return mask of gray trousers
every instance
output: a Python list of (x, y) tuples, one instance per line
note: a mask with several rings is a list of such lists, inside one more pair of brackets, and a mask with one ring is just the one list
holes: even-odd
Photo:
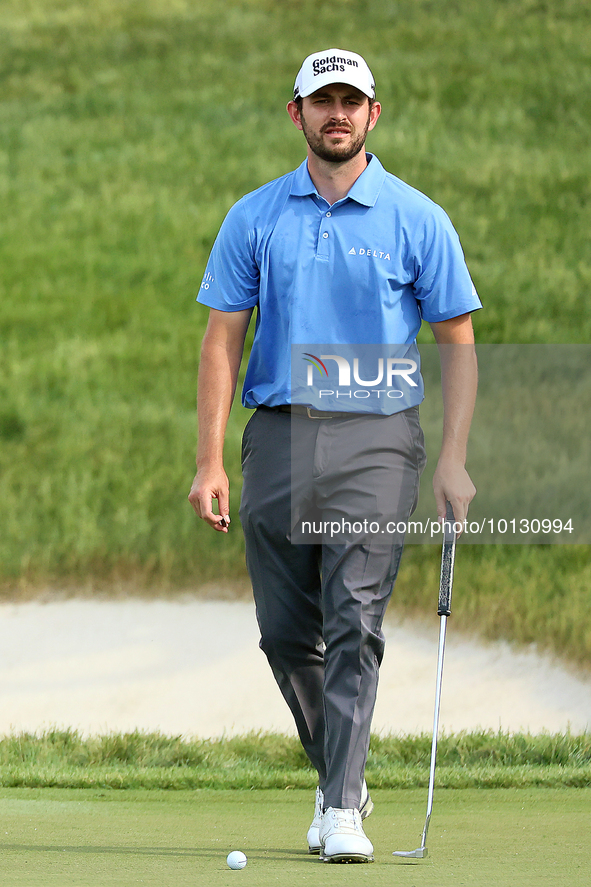
[(374, 416), (316, 420), (260, 408), (252, 416), (244, 432), (242, 454), (244, 482), (240, 510), (246, 545), (246, 558), (254, 596), (262, 646), (278, 684), (294, 716), (300, 740), (318, 775), (326, 807), (359, 808), (378, 681), (378, 671), (384, 652), (383, 619), (398, 570), (402, 549), (400, 538), (394, 543), (382, 539), (322, 541), (299, 544), (292, 542), (295, 518), (342, 514), (348, 501), (372, 509), (367, 516), (373, 518), (378, 507), (381, 519), (407, 520), (417, 504), (419, 479), (426, 458), (416, 407), (389, 417)]

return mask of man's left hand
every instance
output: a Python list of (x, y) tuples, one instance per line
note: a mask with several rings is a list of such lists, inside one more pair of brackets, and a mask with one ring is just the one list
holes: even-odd
[(447, 501), (451, 504), (456, 522), (463, 523), (467, 517), (469, 505), (476, 493), (476, 489), (467, 471), (462, 463), (440, 459), (433, 478), (433, 486), (438, 516), (443, 521), (446, 516)]

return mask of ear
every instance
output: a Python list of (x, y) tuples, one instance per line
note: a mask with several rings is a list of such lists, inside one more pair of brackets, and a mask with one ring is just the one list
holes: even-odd
[(300, 108), (299, 104), (292, 100), (287, 105), (287, 111), (289, 115), (291, 120), (298, 130), (302, 131), (303, 127), (301, 121)]
[(375, 101), (371, 108), (370, 117), (370, 121), (368, 131), (370, 131), (374, 128), (381, 113), (381, 104), (377, 101)]

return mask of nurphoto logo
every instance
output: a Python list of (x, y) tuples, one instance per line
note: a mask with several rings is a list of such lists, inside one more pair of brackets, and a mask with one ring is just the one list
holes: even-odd
[[(338, 388), (352, 389), (352, 381), (362, 388), (340, 393), (332, 389), (320, 389), (318, 393), (320, 397), (337, 396), (351, 396), (361, 399), (369, 398), (373, 394), (397, 399), (404, 397), (404, 392), (394, 385), (398, 384), (405, 383), (412, 388), (417, 388), (417, 382), (413, 377), (418, 371), (417, 361), (408, 358), (390, 357), (379, 357), (373, 367), (372, 378), (362, 378), (359, 357), (354, 357), (351, 361), (343, 356), (335, 354), (322, 354), (318, 356), (304, 351), (304, 360), (308, 362), (306, 381), (308, 387), (315, 387), (314, 370), (318, 372), (322, 378), (328, 379), (335, 372), (329, 373), (326, 361), (332, 361), (336, 364)], [(369, 371), (365, 368), (364, 374)]]
[(417, 405), (423, 400), (424, 388), (420, 369), (421, 357), (416, 344), (349, 343), (345, 344), (332, 342), (291, 345), (291, 402), (326, 412), (331, 411), (388, 415)]

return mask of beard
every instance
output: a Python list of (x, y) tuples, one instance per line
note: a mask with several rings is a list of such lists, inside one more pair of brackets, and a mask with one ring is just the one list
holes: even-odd
[(347, 145), (337, 145), (331, 146), (324, 144), (323, 135), (325, 131), (335, 127), (334, 123), (327, 124), (317, 133), (309, 128), (301, 109), (300, 116), (303, 132), (310, 148), (314, 154), (323, 160), (334, 163), (341, 163), (349, 161), (359, 154), (364, 147), (370, 123), (370, 113), (362, 133), (351, 129), (352, 137)]

